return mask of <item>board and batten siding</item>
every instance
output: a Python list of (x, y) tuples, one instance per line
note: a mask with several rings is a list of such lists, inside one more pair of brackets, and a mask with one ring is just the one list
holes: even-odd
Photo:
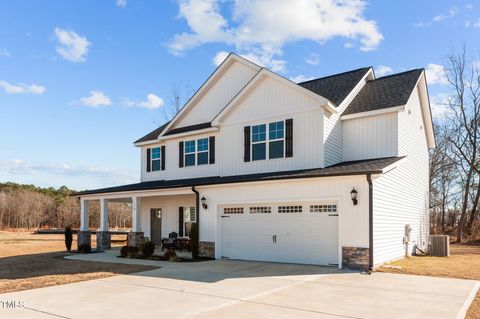
[[(165, 180), (166, 178), (166, 171), (168, 164), (169, 163), (165, 162), (165, 166), (166, 166), (165, 170), (147, 172), (147, 149), (149, 148), (153, 148), (160, 147), (166, 144), (162, 143), (156, 143), (158, 144), (153, 144), (146, 146), (142, 146), (141, 149), (141, 174), (140, 174), (142, 183), (144, 181)], [(164, 152), (168, 154), (169, 149)]]
[(422, 248), (426, 248), (429, 231), (428, 205), (429, 201), (429, 161), (427, 141), (423, 121), (418, 90), (416, 89), (410, 98), (404, 111), (398, 113), (398, 125), (399, 129), (398, 140), (398, 150), (399, 156), (406, 156), (396, 168), (374, 180), (374, 264), (377, 265), (385, 262), (403, 257), (405, 253), (405, 246), (402, 241), (405, 234), (405, 225), (409, 224), (412, 228), (411, 235), (411, 242), (408, 248), (411, 252), (415, 244)]
[[(255, 173), (323, 167), (323, 118), (325, 113), (317, 101), (273, 78), (265, 77), (256, 87), (227, 114), (221, 125), (219, 142), (222, 146), (221, 152), (222, 170), (222, 175), (251, 174)], [(244, 127), (260, 124), (266, 124), (277, 121), (285, 120), (293, 118), (293, 157), (289, 158), (244, 162)]]
[(367, 73), (364, 78), (360, 81), (341, 103), (336, 109), (338, 113), (333, 114), (329, 116), (325, 116), (324, 131), (325, 165), (326, 167), (343, 161), (343, 123), (340, 118), (342, 114), (355, 97), (366, 84), (366, 80), (370, 73)]
[[(368, 248), (368, 184), (365, 176), (351, 176), (349, 177), (313, 178), (298, 180), (287, 180), (257, 183), (247, 183), (202, 187), (198, 187), (201, 196), (205, 196), (209, 205), (207, 210), (201, 210), (200, 235), (200, 241), (216, 241), (216, 258), (220, 258), (221, 248), (221, 236), (220, 227), (222, 211), (221, 207), (227, 205), (257, 205), (263, 203), (289, 203), (316, 202), (320, 203), (333, 202), (337, 203), (339, 216), (339, 253), (341, 246)], [(358, 191), (358, 205), (354, 206), (350, 197), (350, 192), (353, 187)]]
[(147, 197), (141, 198), (141, 213), (140, 220), (141, 228), (144, 233), (144, 236), (151, 238), (151, 231), (150, 220), (151, 216), (150, 210), (153, 208), (162, 208), (162, 214), (161, 227), (162, 237), (168, 237), (169, 232), (179, 232), (179, 207), (195, 207), (195, 194), (190, 195), (165, 196)]
[(195, 105), (191, 105), (189, 110), (172, 126), (172, 129), (202, 123), (210, 122), (228, 103), (246, 84), (249, 81), (253, 78), (257, 71), (246, 64), (235, 61), (226, 69), (219, 80), (210, 88), (206, 92)]
[(380, 158), (384, 157), (397, 156), (398, 152), (398, 112), (394, 112), (385, 114), (345, 120), (343, 122), (343, 157), (344, 161), (359, 160), (373, 158)]

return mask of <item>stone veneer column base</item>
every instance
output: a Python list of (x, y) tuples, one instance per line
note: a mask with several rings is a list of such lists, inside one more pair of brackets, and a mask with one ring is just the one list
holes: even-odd
[(78, 231), (77, 234), (77, 250), (80, 245), (87, 244), (91, 246), (91, 232), (89, 231)]
[(351, 247), (342, 247), (342, 267), (351, 269), (356, 270), (367, 270), (369, 266), (369, 248)]
[(144, 232), (129, 232), (127, 236), (127, 246), (131, 246), (140, 247), (140, 246), (144, 241)]
[(201, 241), (199, 243), (199, 257), (202, 257), (215, 258), (215, 242), (211, 242)]
[(96, 239), (97, 247), (96, 246), (97, 251), (111, 250), (111, 236), (110, 232), (106, 231), (97, 231), (96, 235)]

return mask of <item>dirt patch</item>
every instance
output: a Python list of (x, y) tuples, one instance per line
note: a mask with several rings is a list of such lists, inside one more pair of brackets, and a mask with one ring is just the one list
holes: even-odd
[[(455, 245), (451, 245), (451, 257), (414, 256), (390, 263), (386, 265), (387, 267), (381, 267), (376, 271), (383, 272), (420, 275), (440, 277), (444, 277), (465, 279), (480, 280), (480, 246)], [(480, 318), (480, 291), (470, 307), (466, 317), (468, 319)], [(395, 266), (391, 268), (387, 266)]]
[[(65, 254), (65, 246), (62, 235), (35, 235), (28, 233), (18, 233), (0, 232), (0, 275), (0, 293), (10, 292), (57, 285), (95, 279), (109, 277), (115, 275), (151, 270), (159, 267), (137, 265), (115, 264), (69, 260), (64, 259)], [(77, 247), (75, 241), (73, 247)], [(124, 244), (120, 241), (119, 245)]]

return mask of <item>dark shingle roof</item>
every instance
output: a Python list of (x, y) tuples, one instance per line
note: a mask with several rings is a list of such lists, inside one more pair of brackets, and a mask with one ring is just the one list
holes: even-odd
[(211, 126), (211, 122), (208, 122), (204, 123), (193, 125), (182, 127), (176, 128), (168, 131), (165, 135), (170, 135), (182, 133), (192, 131), (208, 128), (212, 127)]
[(386, 158), (372, 159), (344, 162), (324, 168), (264, 173), (243, 175), (227, 176), (222, 177), (218, 176), (176, 180), (158, 181), (152, 181), (94, 190), (89, 190), (76, 193), (71, 196), (73, 196), (131, 191), (136, 191), (185, 187), (220, 184), (225, 184), (247, 182), (256, 182), (276, 180), (305, 178), (322, 177), (342, 176), (370, 174), (380, 174), (384, 168), (400, 160), (403, 157), (390, 157)]
[(406, 104), (423, 70), (422, 68), (391, 75), (368, 81), (359, 93), (353, 100), (343, 113), (345, 115), (377, 110), (392, 107), (404, 105)]
[(158, 128), (149, 133), (143, 137), (135, 141), (134, 143), (146, 142), (147, 141), (156, 140), (157, 138), (163, 131), (169, 123), (169, 121)]
[(359, 81), (363, 78), (370, 68), (366, 67), (355, 70), (316, 79), (299, 83), (297, 84), (309, 90), (326, 98), (338, 106), (347, 96)]

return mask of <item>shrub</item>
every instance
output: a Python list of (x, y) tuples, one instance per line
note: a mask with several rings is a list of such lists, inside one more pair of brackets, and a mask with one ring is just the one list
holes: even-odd
[(145, 257), (148, 258), (152, 256), (154, 252), (155, 248), (155, 244), (151, 241), (144, 241), (140, 247), (140, 250)]
[(91, 251), (91, 246), (88, 244), (81, 244), (80, 246), (79, 244), (78, 251), (80, 253), (90, 253)]
[(120, 250), (120, 256), (123, 257), (130, 257), (129, 255), (133, 253), (136, 255), (138, 253), (139, 249), (138, 247), (132, 246), (122, 246)]
[(72, 251), (71, 250), (72, 243), (73, 239), (73, 234), (72, 230), (70, 226), (67, 226), (65, 229), (65, 244), (68, 252)]
[(173, 250), (167, 250), (164, 254), (164, 260), (169, 261), (176, 261), (177, 256), (176, 255), (175, 251)]
[(191, 245), (192, 257), (193, 259), (197, 259), (199, 255), (199, 238), (198, 225), (197, 223), (193, 223), (191, 226), (190, 236), (191, 238)]

